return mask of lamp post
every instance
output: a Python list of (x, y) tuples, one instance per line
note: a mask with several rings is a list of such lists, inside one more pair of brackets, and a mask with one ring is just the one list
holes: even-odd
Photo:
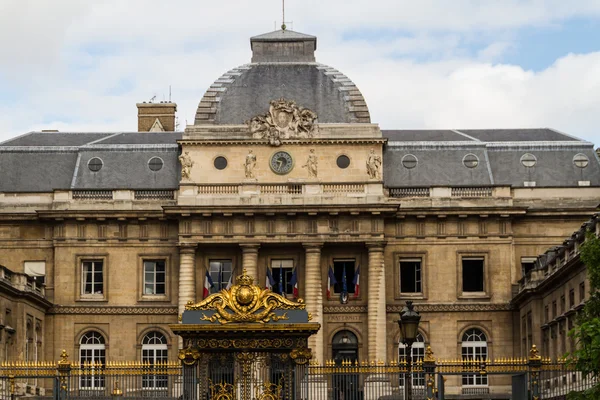
[(412, 301), (406, 301), (406, 305), (400, 313), (400, 318), (398, 322), (402, 336), (402, 341), (406, 346), (407, 373), (405, 375), (405, 400), (412, 400), (412, 378), (411, 374), (412, 366), (412, 346), (416, 338), (418, 331), (418, 327), (421, 317), (419, 313), (414, 310), (413, 303)]

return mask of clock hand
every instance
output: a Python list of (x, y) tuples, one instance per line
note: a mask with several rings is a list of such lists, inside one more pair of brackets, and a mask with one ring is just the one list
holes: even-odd
[(281, 169), (283, 162), (280, 158), (278, 161), (278, 169)]

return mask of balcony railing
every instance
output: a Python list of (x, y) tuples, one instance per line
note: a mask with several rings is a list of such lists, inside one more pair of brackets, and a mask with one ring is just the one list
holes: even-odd
[(493, 192), (493, 188), (489, 187), (451, 187), (451, 197), (471, 198), (492, 197)]
[(136, 190), (134, 193), (135, 200), (174, 200), (175, 196), (173, 190)]
[(113, 200), (113, 190), (77, 190), (72, 192), (72, 198), (75, 200)]
[(390, 188), (390, 196), (398, 198), (407, 198), (412, 197), (419, 198), (430, 197), (430, 188), (420, 187), (411, 187), (413, 188), (407, 187), (409, 188)]

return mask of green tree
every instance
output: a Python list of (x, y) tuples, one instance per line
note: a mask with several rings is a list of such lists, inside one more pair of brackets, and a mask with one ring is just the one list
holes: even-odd
[[(600, 240), (593, 232), (587, 232), (585, 241), (581, 248), (580, 259), (586, 265), (590, 286), (590, 295), (581, 313), (577, 318), (576, 325), (568, 334), (576, 340), (577, 349), (568, 355), (570, 364), (580, 371), (587, 377), (600, 379)], [(593, 388), (579, 393), (574, 392), (569, 394), (568, 400), (595, 400), (600, 399), (600, 383), (597, 383)]]

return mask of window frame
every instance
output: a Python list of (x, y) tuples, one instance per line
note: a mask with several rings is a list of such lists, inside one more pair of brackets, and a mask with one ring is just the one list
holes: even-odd
[[(428, 299), (428, 290), (426, 271), (427, 273), (427, 260), (428, 254), (425, 250), (424, 252), (398, 252), (394, 253), (394, 297), (396, 300), (415, 299)], [(421, 261), (421, 291), (413, 293), (409, 292), (401, 292), (401, 283), (400, 262), (403, 260), (415, 260), (418, 259)]]
[[(353, 257), (341, 257), (339, 258), (333, 258), (332, 261), (331, 266), (333, 269), (334, 275), (335, 277), (335, 262), (354, 262), (354, 273), (358, 265), (357, 258)], [(348, 289), (348, 297), (354, 298), (355, 289), (351, 279), (350, 282), (346, 282)], [(333, 289), (332, 294), (339, 296), (341, 294), (341, 290), (336, 292), (335, 284)], [(343, 286), (340, 282), (339, 284), (340, 290)], [(352, 285), (352, 291), (350, 291), (350, 285)], [(348, 275), (347, 278), (348, 281)], [(337, 282), (337, 276), (336, 279)], [(360, 296), (360, 290), (359, 293)], [(360, 286), (360, 281), (359, 284)]]
[[(273, 280), (275, 280), (275, 269), (279, 274), (279, 266), (274, 267), (274, 263), (281, 261), (291, 261), (292, 267), (287, 266), (283, 267), (286, 278), (284, 281), (284, 289), (285, 295), (293, 296), (293, 288), (291, 285), (289, 294), (287, 291), (289, 283), (286, 272), (288, 269), (292, 275), (293, 274), (294, 268), (295, 266), (297, 269), (297, 264), (295, 264), (294, 258), (287, 257), (277, 258), (279, 257), (274, 257), (269, 259), (269, 264), (271, 268), (271, 273), (273, 277)], [(276, 288), (274, 287), (272, 291), (279, 294), (278, 289), (279, 283), (280, 282), (276, 281)], [(300, 285), (298, 282), (298, 288)], [(289, 280), (292, 276), (291, 274)]]
[[(105, 254), (88, 254), (84, 255), (76, 255), (75, 268), (76, 271), (75, 276), (76, 276), (75, 295), (76, 301), (100, 301), (104, 302), (108, 301), (109, 289), (108, 284), (109, 262), (109, 257)], [(98, 294), (94, 293), (88, 294), (84, 293), (85, 281), (84, 283), (83, 264), (85, 262), (102, 262), (103, 267), (102, 271), (103, 294)]]
[[(423, 264), (421, 258), (401, 258), (398, 260), (400, 293), (404, 296), (412, 296), (421, 294), (423, 290), (422, 284), (423, 278)], [(418, 279), (417, 276), (417, 271), (414, 272), (414, 278), (411, 283), (415, 286), (415, 291), (402, 291), (402, 275), (403, 277), (402, 268), (402, 263), (418, 263)]]
[[(489, 282), (490, 270), (490, 261), (489, 252), (459, 252), (457, 254), (457, 285), (456, 287), (458, 299), (473, 299), (471, 298), (485, 299), (489, 300), (491, 298), (490, 293), (490, 286)], [(483, 260), (483, 291), (475, 291), (471, 292), (469, 291), (465, 292), (463, 289), (463, 260), (467, 260), (470, 259)]]
[[(222, 267), (224, 262), (229, 262), (231, 266), (231, 270), (229, 272), (230, 276), (234, 275), (235, 267), (235, 261), (233, 257), (229, 258), (225, 257), (209, 257), (207, 262), (208, 266), (208, 272), (211, 277), (214, 286), (210, 290), (210, 294), (218, 293), (221, 290), (226, 288), (229, 278), (224, 280), (224, 275), (222, 275), (222, 280), (220, 281), (212, 276), (212, 268), (211, 264), (217, 262), (221, 263), (220, 270)], [(234, 282), (234, 278), (232, 276), (232, 283)]]
[[(85, 360), (83, 360), (82, 352), (87, 351), (91, 351), (91, 359), (94, 360), (98, 358), (102, 359), (101, 364), (104, 366), (100, 368), (106, 367), (107, 351), (107, 341), (105, 335), (101, 332), (95, 329), (88, 329), (81, 334), (78, 343), (78, 360), (82, 366), (86, 360), (90, 358), (86, 353)], [(82, 375), (78, 380), (78, 386), (80, 390), (99, 391), (104, 391), (106, 388), (106, 380), (104, 374), (102, 373), (98, 375)], [(81, 343), (88, 334), (97, 334), (102, 339), (102, 343)], [(90, 386), (82, 386), (82, 382), (83, 382), (88, 380), (93, 384)]]
[[(152, 365), (157, 364), (157, 360), (163, 362), (168, 362), (168, 355), (169, 351), (168, 338), (163, 332), (157, 330), (153, 330), (146, 333), (142, 336), (140, 358), (142, 363)], [(167, 390), (169, 385), (167, 373), (163, 374), (157, 375), (142, 375), (142, 386), (143, 390)], [(151, 343), (144, 343), (149, 336), (154, 334), (155, 338), (157, 334), (162, 337), (161, 344)], [(148, 351), (148, 354), (143, 354)], [(161, 353), (158, 356), (157, 353)]]
[[(171, 256), (164, 254), (138, 254), (138, 301), (141, 302), (167, 302), (171, 300), (171, 292), (172, 294), (171, 285), (172, 281), (171, 274)], [(165, 266), (165, 294), (145, 294), (145, 262), (164, 262)]]
[[(460, 360), (465, 360), (465, 357), (469, 358), (469, 354), (465, 354), (464, 349), (472, 349), (472, 359), (477, 359), (477, 356), (482, 357), (480, 353), (479, 356), (476, 352), (482, 353), (481, 349), (485, 349), (484, 360), (491, 360), (490, 351), (490, 341), (487, 333), (482, 329), (478, 327), (471, 327), (465, 330), (464, 330), (460, 338)], [(489, 387), (489, 380), (487, 375), (469, 374), (462, 374), (460, 383), (462, 387)], [(485, 337), (485, 341), (464, 340), (465, 335), (474, 330), (479, 331), (479, 333)], [(465, 379), (474, 381), (470, 383), (465, 384)]]
[[(425, 350), (429, 343), (424, 334), (418, 330), (416, 339), (411, 348), (411, 360), (413, 364), (423, 361), (425, 354)], [(412, 388), (424, 388), (426, 384), (425, 376), (425, 372), (413, 372), (412, 381)], [(397, 347), (397, 360), (407, 362), (406, 352), (407, 346), (400, 341)], [(405, 373), (400, 373), (399, 384), (400, 387), (404, 387), (405, 377)]]

